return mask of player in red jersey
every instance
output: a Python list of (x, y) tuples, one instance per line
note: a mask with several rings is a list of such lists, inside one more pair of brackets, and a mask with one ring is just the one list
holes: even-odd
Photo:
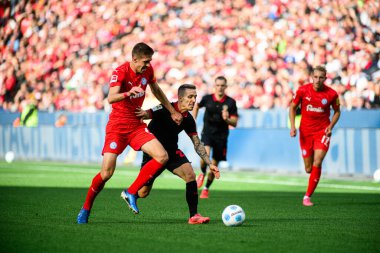
[[(321, 168), (323, 160), (329, 148), (330, 141), (332, 130), (335, 125), (338, 121), (340, 116), (340, 104), (338, 94), (332, 89), (324, 84), (326, 77), (326, 70), (323, 66), (318, 66), (313, 69), (312, 75), (313, 83), (302, 86), (298, 89), (290, 106), (289, 113), (289, 117), (291, 126), (290, 133), (290, 137), (295, 137), (297, 133), (295, 126), (295, 117), (297, 108), (301, 103), (301, 114), (302, 116), (300, 126), (300, 144), (306, 172), (310, 174), (308, 186), (303, 202), (303, 206), (314, 206), (310, 199), (318, 184), (321, 174)], [(330, 122), (330, 108), (335, 111)]]
[(103, 188), (105, 184), (112, 176), (115, 170), (117, 158), (129, 144), (135, 150), (141, 150), (150, 155), (153, 159), (144, 166), (135, 180), (128, 189), (122, 191), (121, 196), (127, 203), (130, 209), (135, 213), (139, 213), (136, 203), (136, 198), (138, 190), (144, 186), (153, 176), (168, 160), (168, 155), (164, 148), (154, 135), (150, 133), (145, 123), (141, 122), (140, 118), (136, 116), (135, 111), (142, 106), (145, 96), (145, 91), (148, 84), (151, 88), (152, 92), (171, 114), (171, 118), (179, 125), (182, 120), (182, 115), (174, 109), (157, 83), (155, 78), (153, 69), (150, 64), (154, 51), (146, 43), (137, 43), (132, 50), (132, 61), (125, 63), (114, 70), (111, 77), (108, 98), (109, 103), (112, 104), (112, 111), (109, 117), (109, 121), (106, 127), (106, 134), (105, 141), (102, 153), (103, 159), (101, 171), (95, 176), (89, 189), (83, 207), (80, 211), (76, 221), (80, 224), (88, 223), (88, 218), (94, 201), (97, 195)]

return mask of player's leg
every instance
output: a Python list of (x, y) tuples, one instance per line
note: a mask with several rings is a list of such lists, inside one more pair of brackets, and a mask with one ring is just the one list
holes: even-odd
[(106, 138), (102, 153), (103, 155), (102, 167), (100, 172), (94, 177), (90, 186), (88, 190), (84, 204), (78, 215), (77, 220), (77, 224), (83, 224), (88, 223), (88, 218), (93, 205), (93, 203), (96, 197), (103, 188), (105, 184), (112, 176), (115, 170), (117, 157), (125, 148), (127, 144), (123, 136), (111, 134), (107, 134)]
[(137, 199), (137, 194), (140, 189), (159, 171), (168, 160), (168, 155), (166, 151), (163, 147), (161, 143), (145, 128), (140, 128), (135, 130), (132, 138), (130, 144), (132, 148), (136, 150), (140, 150), (140, 149), (153, 158), (150, 161), (144, 165), (140, 172), (133, 183), (127, 189), (122, 192), (125, 196), (122, 196), (126, 201), (130, 209), (136, 214), (140, 213), (136, 203)]
[[(313, 176), (311, 174), (312, 168), (314, 161), (314, 156), (313, 143), (314, 141), (312, 136), (305, 136), (301, 131), (300, 133), (300, 143), (302, 155), (304, 163), (305, 172), (311, 175), (309, 177), (308, 189)], [(303, 205), (306, 206), (313, 206), (313, 204), (310, 199), (310, 195), (308, 197), (307, 190), (303, 198)]]
[[(211, 147), (213, 148), (212, 157), (212, 164), (216, 166), (218, 166), (218, 165), (220, 161), (224, 161), (226, 160), (227, 152), (227, 139), (224, 138), (222, 139), (218, 137), (212, 140), (213, 145)], [(209, 196), (209, 190), (215, 178), (215, 177), (214, 173), (210, 172), (209, 172), (207, 177), (207, 181), (205, 186), (201, 193), (200, 198), (208, 198)]]
[[(204, 217), (198, 213), (197, 206), (198, 208), (198, 196), (197, 185), (195, 179), (195, 174), (193, 169), (190, 163), (184, 155), (182, 157), (177, 155), (174, 162), (170, 162), (172, 159), (168, 162), (168, 169), (183, 179), (186, 183), (186, 200), (188, 205), (189, 211), (190, 216), (188, 222), (190, 224), (199, 224), (208, 223), (211, 219), (208, 217)], [(170, 170), (172, 169), (171, 165), (176, 166), (175, 170)]]
[[(156, 178), (162, 173), (163, 169), (160, 170), (160, 171), (155, 174), (153, 178), (146, 183), (138, 192), (137, 197), (140, 198), (145, 198), (149, 195), (153, 185), (155, 178)], [(152, 160), (152, 157), (145, 153), (143, 153), (143, 157), (140, 170), (151, 160)]]
[(306, 196), (310, 198), (314, 192), (317, 186), (320, 179), (321, 173), (322, 162), (327, 152), (324, 150), (319, 149), (314, 151), (314, 160), (311, 171), (307, 191), (305, 195)]
[(93, 203), (96, 197), (103, 188), (105, 184), (112, 176), (114, 172), (116, 164), (117, 154), (109, 153), (105, 153), (103, 159), (102, 168), (100, 172), (93, 178), (91, 185), (88, 190), (85, 201), (83, 207), (80, 212), (77, 219), (78, 224), (88, 223), (88, 218), (93, 205)]

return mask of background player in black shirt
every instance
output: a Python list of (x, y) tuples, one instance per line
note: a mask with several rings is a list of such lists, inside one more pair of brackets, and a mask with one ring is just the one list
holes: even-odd
[[(202, 142), (205, 146), (206, 150), (209, 156), (212, 148), (212, 164), (217, 166), (220, 161), (225, 161), (227, 153), (227, 141), (229, 133), (229, 126), (236, 127), (238, 119), (236, 101), (232, 98), (226, 95), (225, 91), (227, 87), (227, 82), (226, 78), (222, 76), (218, 76), (215, 80), (215, 94), (205, 95), (198, 104), (195, 105), (193, 114), (196, 119), (199, 108), (205, 107), (203, 131), (201, 137)], [(214, 174), (209, 172), (207, 182), (201, 193), (200, 198), (208, 198), (209, 194), (209, 189), (214, 179)], [(202, 187), (208, 165), (201, 160), (201, 174), (198, 175), (197, 182), (198, 188)]]
[[(206, 151), (197, 134), (195, 120), (189, 112), (193, 110), (196, 100), (196, 89), (195, 85), (185, 84), (179, 87), (178, 92), (178, 102), (172, 104), (175, 109), (182, 114), (183, 120), (179, 126), (171, 118), (170, 112), (164, 107), (161, 104), (147, 111), (140, 109), (135, 114), (143, 119), (152, 119), (148, 126), (149, 131), (154, 134), (166, 150), (169, 156), (169, 160), (164, 167), (181, 178), (186, 182), (186, 199), (188, 204), (190, 215), (188, 222), (190, 224), (197, 224), (208, 223), (210, 219), (202, 216), (197, 212), (198, 198), (197, 185), (195, 180), (196, 176), (190, 162), (182, 151), (178, 147), (178, 135), (183, 129), (193, 142), (195, 150), (198, 154), (210, 168), (218, 179), (220, 175), (217, 166), (212, 164)], [(141, 199), (148, 196), (151, 190), (155, 178), (161, 174), (163, 170), (161, 170), (142, 188), (139, 190), (138, 195)], [(148, 154), (144, 153), (141, 168), (146, 163), (152, 159)]]

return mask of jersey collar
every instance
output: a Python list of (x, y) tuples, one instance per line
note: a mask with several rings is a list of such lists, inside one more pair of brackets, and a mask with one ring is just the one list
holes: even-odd
[(175, 102), (174, 101), (173, 106), (178, 113), (179, 111), (182, 115), (183, 117), (187, 117), (188, 115), (188, 111), (187, 111), (183, 113), (181, 113), (179, 107), (178, 102), (179, 101)]
[(225, 94), (219, 101), (217, 98), (214, 93), (213, 95), (212, 93), (212, 97), (214, 102), (218, 102), (222, 103), (226, 100), (227, 96)]

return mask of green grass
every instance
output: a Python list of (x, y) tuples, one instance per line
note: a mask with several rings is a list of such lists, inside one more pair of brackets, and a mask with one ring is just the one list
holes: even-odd
[[(99, 169), (98, 165), (75, 165), (56, 163), (18, 162), (10, 164), (0, 162), (0, 252), (179, 252), (183, 253), (190, 252), (380, 252), (380, 185), (370, 181), (322, 179), (313, 199), (316, 205), (311, 208), (302, 207), (301, 202), (307, 182), (307, 176), (279, 176), (248, 172), (223, 172), (221, 180), (215, 183), (210, 193), (210, 199), (199, 201), (199, 212), (210, 217), (211, 223), (203, 225), (187, 225), (188, 213), (185, 198), (184, 183), (166, 171), (156, 182), (150, 197), (139, 201), (140, 215), (133, 215), (119, 197), (121, 189), (129, 185), (138, 173), (136, 168), (119, 167), (95, 202), (89, 225), (76, 225), (76, 216), (83, 202), (90, 182)], [(228, 204), (237, 204), (242, 206), (246, 213), (246, 220), (242, 227), (225, 227), (221, 220), (221, 212)]]

